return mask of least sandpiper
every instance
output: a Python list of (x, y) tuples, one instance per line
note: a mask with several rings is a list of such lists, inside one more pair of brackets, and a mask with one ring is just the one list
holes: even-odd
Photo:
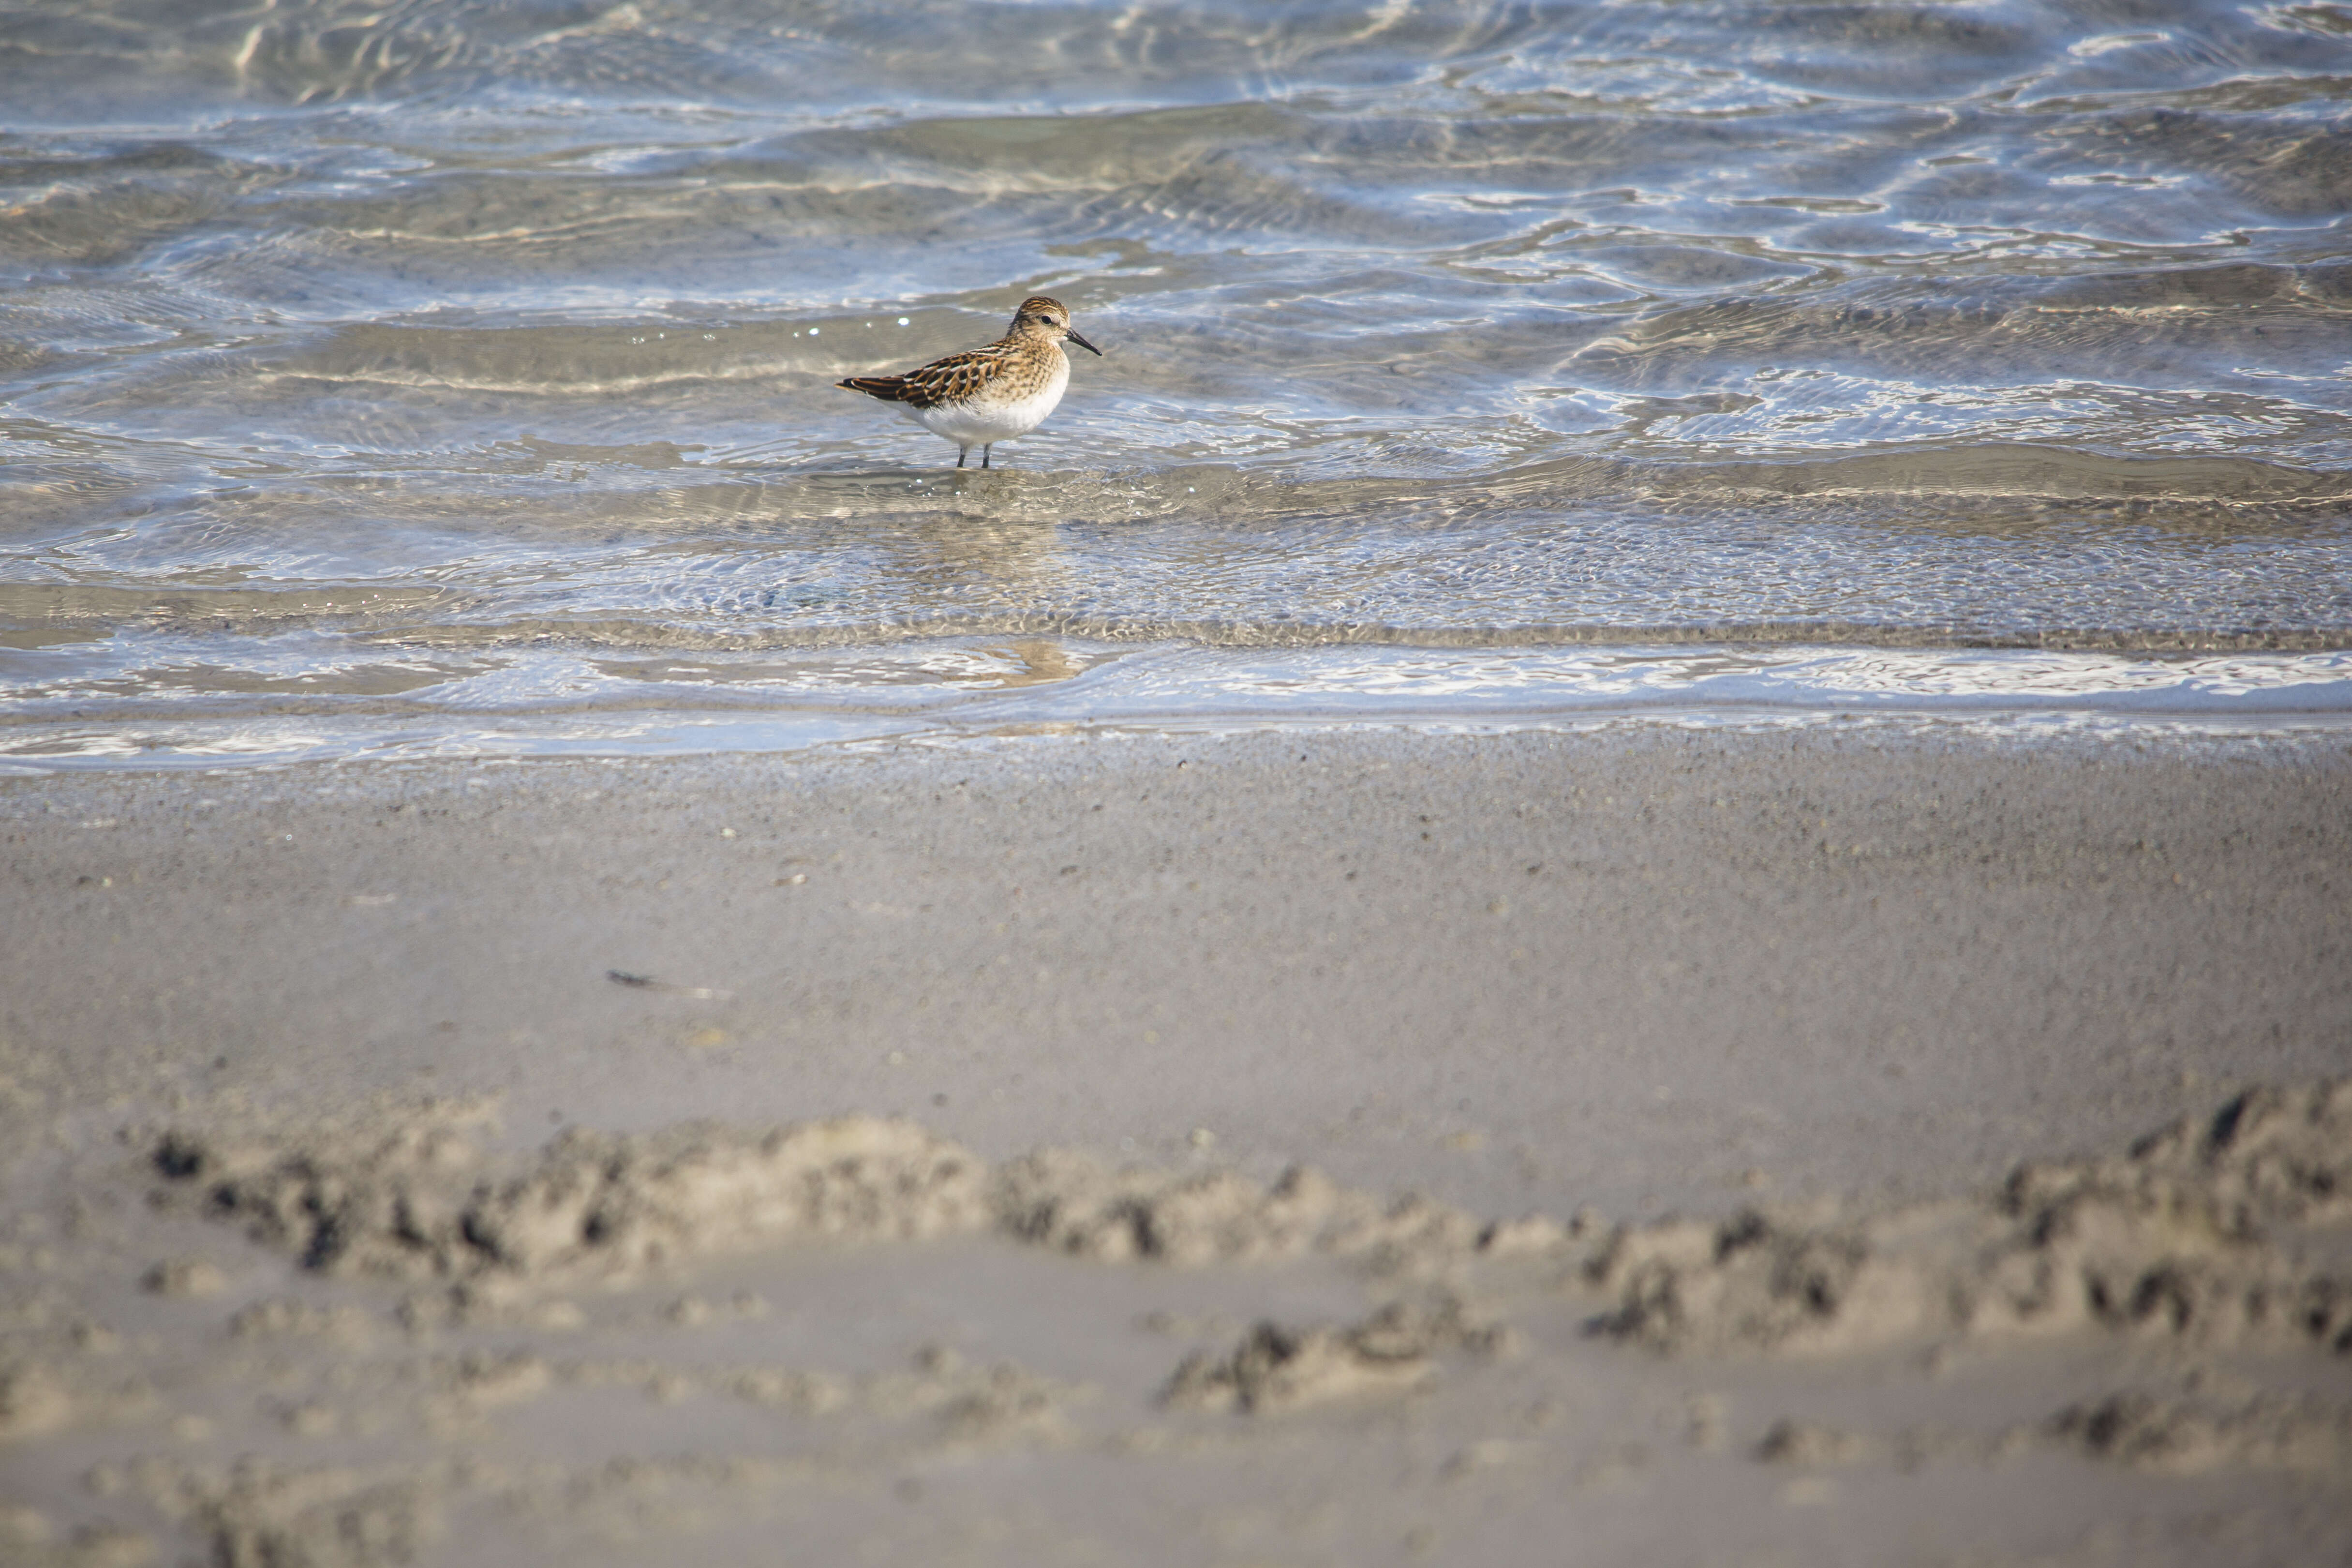
[(963, 468), (970, 446), (982, 446), (984, 469), (990, 467), (992, 445), (1024, 435), (1041, 424), (1058, 405), (1067, 383), (1070, 365), (1060, 344), (1066, 340), (1099, 355), (1102, 352), (1070, 327), (1068, 309), (1054, 299), (1036, 295), (1022, 302), (1004, 337), (982, 348), (955, 354), (898, 375), (853, 376), (835, 384), (899, 405), (910, 417), (959, 446), (958, 468)]

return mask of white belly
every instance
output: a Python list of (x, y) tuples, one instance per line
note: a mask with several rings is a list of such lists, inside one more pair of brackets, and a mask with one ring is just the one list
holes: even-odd
[(1045, 384), (1024, 399), (999, 401), (976, 400), (960, 405), (944, 405), (919, 410), (901, 404), (903, 409), (929, 429), (961, 447), (983, 446), (1015, 438), (1035, 428), (1057, 406), (1068, 382), (1068, 365), (1064, 358)]

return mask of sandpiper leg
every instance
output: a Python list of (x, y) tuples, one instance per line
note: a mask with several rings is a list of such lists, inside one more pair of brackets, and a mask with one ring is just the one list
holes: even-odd
[(991, 465), (991, 458), (992, 452), (992, 444), (983, 446), (983, 470), (989, 468)]
[(968, 449), (960, 447), (958, 462), (956, 467), (960, 469), (964, 468)]

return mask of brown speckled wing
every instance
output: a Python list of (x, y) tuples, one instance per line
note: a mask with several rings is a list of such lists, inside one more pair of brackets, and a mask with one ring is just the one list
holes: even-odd
[(1004, 355), (994, 345), (984, 349), (952, 355), (898, 376), (851, 377), (835, 384), (887, 400), (904, 402), (919, 409), (970, 400), (1002, 372)]

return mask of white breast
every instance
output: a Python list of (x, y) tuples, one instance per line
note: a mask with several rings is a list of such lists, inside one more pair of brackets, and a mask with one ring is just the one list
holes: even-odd
[(903, 405), (906, 411), (929, 429), (961, 446), (983, 446), (1021, 437), (1034, 428), (1055, 409), (1066, 387), (1069, 371), (1066, 357), (1056, 351), (1052, 374), (1043, 385), (1024, 398), (992, 401), (984, 396), (968, 402), (918, 410)]

